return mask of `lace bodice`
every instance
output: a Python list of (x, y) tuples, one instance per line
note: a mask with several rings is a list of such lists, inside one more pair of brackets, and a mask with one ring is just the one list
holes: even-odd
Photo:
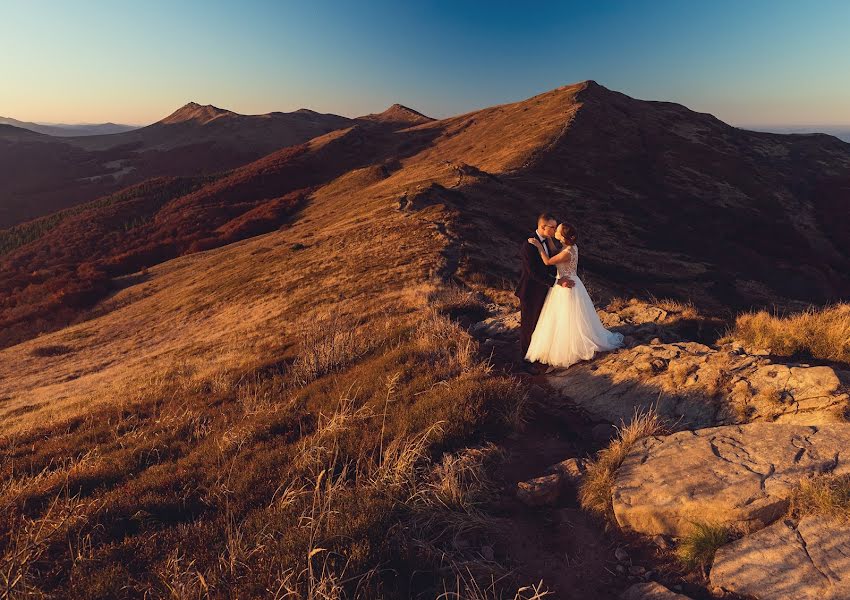
[(566, 277), (572, 277), (576, 275), (578, 260), (578, 249), (577, 245), (571, 246), (568, 260), (557, 264), (557, 278), (560, 279)]

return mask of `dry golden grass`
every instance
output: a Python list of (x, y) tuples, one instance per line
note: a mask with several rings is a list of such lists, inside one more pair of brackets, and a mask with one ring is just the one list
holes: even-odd
[(315, 332), (301, 341), (326, 359), (318, 371), (304, 371), (299, 359), (248, 368), (243, 372), (215, 373), (205, 380), (184, 363), (151, 378), (135, 394), (56, 424), (10, 433), (1, 438), (0, 493), (2, 572), (8, 597), (42, 593), (73, 597), (130, 597), (137, 594), (177, 598), (251, 596), (262, 590), (277, 598), (366, 598), (397, 593), (405, 577), (392, 576), (421, 561), (435, 561), (433, 585), (455, 578), (454, 569), (467, 569), (481, 579), (507, 570), (461, 554), (447, 565), (438, 558), (452, 555), (452, 540), (461, 533), (479, 535), (498, 526), (476, 508), (494, 490), (486, 472), (500, 459), (493, 446), (463, 446), (509, 427), (523, 394), (516, 381), (496, 375), (478, 358), (474, 342), (457, 324), (431, 310), (415, 325), (400, 327), (390, 317), (357, 330), (341, 319), (321, 337)]
[(661, 434), (666, 430), (660, 418), (654, 409), (643, 412), (636, 411), (630, 422), (618, 428), (618, 436), (605, 448), (599, 451), (595, 459), (590, 463), (579, 487), (579, 500), (582, 507), (611, 521), (614, 520), (611, 494), (616, 472), (631, 448), (640, 439)]
[(789, 509), (789, 513), (799, 518), (808, 515), (820, 515), (828, 518), (846, 522), (850, 520), (850, 476), (825, 473), (815, 475), (801, 480), (799, 485), (792, 495)]
[(668, 298), (658, 298), (651, 295), (650, 303), (670, 313), (674, 313), (678, 318), (685, 319), (697, 319), (702, 317), (692, 301), (683, 302)]
[(500, 581), (494, 577), (488, 582), (483, 584), (470, 573), (459, 572), (456, 576), (453, 590), (447, 590), (438, 596), (437, 600), (505, 600), (509, 597), (513, 600), (537, 600), (548, 596), (554, 592), (547, 590), (542, 580), (536, 584), (521, 587), (512, 595), (506, 595), (501, 588)]
[(804, 353), (816, 358), (850, 363), (850, 304), (836, 304), (825, 308), (815, 309), (782, 317), (763, 311), (738, 315), (734, 328), (727, 334), (727, 340), (737, 340), (754, 347), (769, 349), (772, 353), (789, 356)]

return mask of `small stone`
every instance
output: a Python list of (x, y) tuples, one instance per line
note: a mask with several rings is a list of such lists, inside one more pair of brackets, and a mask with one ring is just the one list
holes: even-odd
[(529, 387), (529, 393), (532, 398), (540, 399), (546, 397), (546, 390), (538, 384), (534, 384)]
[(650, 342), (651, 345), (660, 345), (662, 342), (660, 338), (658, 337), (654, 337)]
[(683, 595), (674, 592), (662, 585), (656, 582), (637, 583), (627, 589), (620, 597), (621, 600), (689, 600), (689, 598)]
[(555, 464), (547, 468), (547, 473), (560, 474), (563, 481), (577, 486), (580, 482), (586, 472), (588, 460), (581, 458), (571, 458)]
[(643, 567), (639, 565), (633, 565), (628, 568), (630, 574), (635, 576), (639, 576), (643, 575), (646, 571), (647, 570)]
[(456, 550), (462, 551), (467, 549), (470, 547), (470, 543), (466, 540), (462, 538), (457, 538), (453, 541), (453, 545)]
[(653, 371), (657, 373), (663, 371), (667, 368), (667, 364), (664, 360), (659, 358), (656, 358), (652, 360), (651, 359), (650, 363), (653, 369)]
[(652, 540), (655, 545), (662, 550), (668, 550), (672, 548), (672, 544), (668, 538), (668, 537), (661, 534), (653, 536)]
[(492, 546), (486, 545), (481, 547), (481, 554), (485, 560), (493, 562), (494, 558), (494, 550)]
[(534, 507), (552, 505), (556, 503), (560, 494), (562, 481), (563, 476), (559, 473), (555, 473), (519, 483), (517, 487), (517, 495), (520, 500), (527, 505)]
[(651, 361), (645, 357), (641, 357), (634, 361), (633, 367), (640, 372), (644, 373), (648, 373), (654, 371)]
[(617, 572), (621, 574), (625, 574), (626, 573), (626, 569), (623, 565), (619, 564), (615, 567), (617, 571)]
[(629, 554), (622, 548), (617, 548), (614, 553), (616, 559), (620, 562), (629, 562)]
[(591, 430), (591, 436), (594, 442), (598, 444), (606, 444), (616, 435), (617, 431), (613, 424), (603, 423), (594, 426)]

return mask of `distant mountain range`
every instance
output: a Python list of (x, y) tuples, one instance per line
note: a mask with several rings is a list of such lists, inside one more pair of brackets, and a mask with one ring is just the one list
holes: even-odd
[(139, 128), (138, 126), (109, 123), (95, 124), (45, 124), (20, 121), (13, 118), (0, 116), (0, 124), (9, 125), (52, 136), (59, 137), (71, 137), (122, 133), (128, 131)]
[(374, 127), (404, 127), (429, 121), (428, 117), (400, 105), (394, 105), (382, 113), (369, 115), (355, 119), (303, 109), (288, 113), (278, 112), (256, 115), (243, 115), (213, 106), (190, 102), (166, 117), (150, 125), (118, 133), (58, 137), (9, 124), (0, 124), (0, 168), (4, 168), (4, 179), (0, 191), (0, 229), (108, 194), (153, 177), (209, 174), (233, 168), (257, 159), (278, 149), (302, 143), (325, 133), (359, 123)]
[(742, 126), (742, 128), (756, 131), (789, 134), (823, 133), (834, 136), (846, 142), (850, 143), (850, 125), (838, 126), (826, 126), (820, 125), (806, 126), (802, 125), (796, 126), (772, 126), (760, 125), (758, 126)]

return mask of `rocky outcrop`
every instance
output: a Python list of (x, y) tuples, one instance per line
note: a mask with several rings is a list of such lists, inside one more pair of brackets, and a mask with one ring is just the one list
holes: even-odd
[[(676, 430), (765, 421), (814, 425), (832, 422), (843, 422), (850, 409), (846, 383), (831, 367), (773, 363), (764, 351), (730, 343), (717, 347), (681, 340), (688, 337), (682, 332), (705, 320), (681, 307), (678, 312), (643, 302), (633, 301), (615, 309), (597, 311), (604, 326), (625, 334), (627, 347), (555, 372), (546, 379), (553, 388), (588, 412), (595, 419), (616, 423), (630, 420), (636, 409), (644, 412), (651, 406)], [(504, 341), (513, 340), (519, 327), (519, 312), (506, 312), (474, 324), (471, 331), (480, 337)]]
[(717, 551), (711, 571), (711, 585), (736, 593), (764, 600), (845, 600), (850, 597), (850, 525), (831, 521), (819, 516), (805, 516), (797, 523), (790, 520), (780, 520), (769, 527), (724, 546)]
[(652, 406), (675, 429), (696, 429), (726, 424), (766, 421), (815, 425), (832, 422), (843, 422), (848, 408), (848, 398), (835, 371), (827, 366), (793, 366), (774, 364), (767, 357), (747, 354), (730, 346), (717, 349), (693, 342), (641, 345), (605, 355), (593, 361), (574, 365), (561, 375), (549, 377), (550, 384), (594, 416), (611, 422), (628, 421), (637, 409), (644, 411)]
[[(787, 519), (790, 497), (803, 478), (818, 473), (850, 474), (850, 463), (842, 454), (850, 445), (850, 425), (847, 421), (850, 374), (825, 366), (773, 363), (769, 352), (732, 342), (713, 347), (687, 340), (680, 327), (700, 327), (700, 320), (683, 309), (677, 315), (659, 306), (631, 301), (611, 310), (597, 310), (604, 325), (625, 334), (626, 347), (548, 374), (547, 381), (569, 404), (574, 403), (598, 422), (590, 436), (603, 442), (614, 433), (612, 423), (629, 422), (636, 413), (655, 409), (673, 434), (639, 440), (630, 450), (613, 477), (612, 502), (614, 517), (622, 528), (653, 536), (657, 547), (667, 551), (697, 523), (726, 526), (740, 539), (718, 550), (711, 572), (711, 585), (743, 596), (770, 599), (798, 598), (827, 600), (850, 597), (850, 525), (829, 524), (820, 517), (807, 516), (798, 522)], [(587, 465), (566, 461), (549, 469), (547, 475), (518, 484), (517, 495), (530, 506), (557, 504), (565, 482), (579, 483)], [(489, 343), (512, 341), (519, 324), (518, 313), (504, 313), (474, 325), (473, 331)], [(682, 600), (686, 597), (649, 581), (630, 587), (622, 598)], [(617, 564), (617, 572), (649, 580), (642, 566)]]
[(752, 531), (767, 526), (787, 510), (789, 494), (802, 478), (810, 474), (830, 471), (836, 474), (850, 473), (850, 463), (842, 454), (850, 445), (850, 424), (827, 424), (819, 427), (769, 423), (754, 423), (741, 426), (728, 426), (680, 432), (664, 437), (642, 439), (632, 448), (616, 473), (612, 494), (614, 515), (621, 527), (650, 535), (665, 534), (680, 536), (688, 533), (694, 522), (726, 525), (742, 531)]

